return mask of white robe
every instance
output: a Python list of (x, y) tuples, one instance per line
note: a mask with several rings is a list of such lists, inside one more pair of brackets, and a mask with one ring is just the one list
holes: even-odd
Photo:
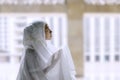
[(75, 75), (76, 74), (74, 66), (70, 52), (68, 47), (66, 46), (63, 47), (59, 49), (57, 49), (52, 45), (46, 42), (45, 37), (44, 28), (45, 30), (45, 23), (43, 22), (38, 22), (34, 23), (30, 26), (25, 29), (24, 30), (24, 38), (23, 40), (25, 48), (25, 54), (23, 55), (21, 64), (17, 78), (17, 80), (76, 80)]
[(58, 52), (62, 54), (59, 60), (53, 68), (48, 72), (47, 77), (49, 80), (76, 80), (75, 76), (76, 74), (74, 66), (71, 55), (67, 46), (64, 46), (63, 48), (58, 51)]
[[(25, 55), (24, 59), (22, 60), (24, 60), (24, 64), (22, 64), (25, 70), (25, 73), (23, 69), (19, 75), (19, 79), (17, 80), (76, 80), (75, 75), (76, 74), (74, 66), (72, 66), (73, 64), (72, 59), (69, 53), (70, 52), (66, 53), (66, 51), (64, 51), (67, 47), (63, 49), (60, 49), (62, 50), (58, 52), (63, 54), (62, 55), (61, 57), (52, 69), (46, 74), (44, 74), (44, 72), (37, 68), (38, 63), (37, 62), (37, 54), (34, 53), (36, 53), (35, 51), (31, 49), (27, 49)], [(34, 69), (34, 70), (31, 69), (35, 68)], [(67, 59), (64, 59), (65, 58)], [(43, 77), (45, 78), (42, 78)]]

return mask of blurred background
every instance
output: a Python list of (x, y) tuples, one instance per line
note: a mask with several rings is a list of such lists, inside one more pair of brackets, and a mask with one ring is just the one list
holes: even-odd
[(120, 4), (120, 0), (0, 0), (0, 80), (16, 80), (16, 78), (19, 68), (21, 57), (24, 52), (24, 47), (22, 43), (23, 35), (23, 29), (35, 21), (43, 21), (47, 22), (50, 27), (53, 31), (53, 35), (52, 42), (56, 47), (59, 47), (63, 45), (68, 43), (68, 44), (70, 48), (75, 65), (76, 70), (77, 74), (76, 76), (78, 80), (120, 80), (120, 12)]

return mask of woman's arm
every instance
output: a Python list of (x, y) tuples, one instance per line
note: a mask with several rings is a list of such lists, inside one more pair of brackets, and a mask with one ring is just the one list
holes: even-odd
[(46, 75), (56, 64), (59, 60), (61, 56), (60, 50), (58, 51), (52, 56), (50, 64), (47, 66), (49, 67), (47, 67), (43, 70)]

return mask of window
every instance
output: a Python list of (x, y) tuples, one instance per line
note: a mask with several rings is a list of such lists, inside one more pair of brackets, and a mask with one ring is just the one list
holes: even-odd
[(105, 57), (104, 55), (105, 61), (109, 62), (110, 60), (110, 56), (109, 55), (105, 55)]
[(115, 22), (115, 30), (114, 28), (115, 33), (114, 36), (115, 34), (114, 38), (115, 42), (114, 43), (115, 47), (113, 48), (115, 48), (115, 52), (118, 53), (120, 52), (120, 21), (119, 17), (116, 17)]
[(90, 18), (89, 17), (85, 17), (84, 20), (84, 29), (83, 27), (84, 32), (83, 30), (84, 34), (83, 33), (84, 37), (84, 51), (86, 52), (90, 52), (90, 46), (91, 42), (90, 44), (91, 37), (90, 36), (91, 30), (89, 24), (90, 26)]
[(118, 62), (120, 60), (120, 56), (119, 55), (115, 55), (115, 61)]
[(95, 59), (96, 62), (100, 61), (100, 57), (101, 56), (97, 55), (96, 54)]
[(0, 52), (7, 52), (8, 43), (7, 39), (8, 35), (7, 28), (6, 30), (7, 22), (6, 17), (1, 17), (0, 15)]
[(104, 44), (105, 48), (105, 52), (108, 53), (110, 52), (110, 36), (111, 38), (110, 33), (110, 28), (111, 30), (110, 25), (110, 18), (109, 17), (105, 17), (104, 20), (104, 41), (105, 39)]
[[(101, 34), (100, 29), (100, 21), (99, 17), (97, 17), (95, 18), (95, 22), (94, 26), (96, 26), (94, 32), (95, 30), (94, 34), (95, 33), (94, 37), (95, 39), (94, 38), (95, 42), (94, 40), (95, 44), (94, 42), (95, 46), (95, 52), (99, 53), (100, 51), (100, 32)], [(98, 56), (97, 55), (97, 57), (98, 57)]]
[(86, 57), (86, 61), (89, 62), (90, 60), (90, 56), (87, 55)]

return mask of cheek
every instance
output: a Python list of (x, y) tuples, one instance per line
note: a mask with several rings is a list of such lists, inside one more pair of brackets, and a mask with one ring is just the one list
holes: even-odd
[(48, 35), (47, 31), (45, 34), (46, 38)]
[(46, 37), (48, 37), (52, 34), (48, 33), (47, 32)]
[(50, 36), (52, 36), (52, 33), (50, 33)]

